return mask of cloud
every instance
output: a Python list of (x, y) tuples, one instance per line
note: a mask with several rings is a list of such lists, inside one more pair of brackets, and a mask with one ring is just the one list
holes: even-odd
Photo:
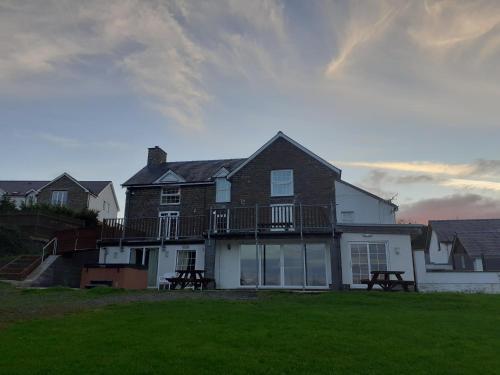
[(84, 148), (86, 149), (90, 147), (92, 148), (117, 150), (129, 150), (133, 147), (128, 144), (123, 142), (113, 141), (87, 141), (78, 139), (55, 135), (47, 132), (43, 132), (38, 134), (38, 138), (61, 148), (68, 148), (73, 149)]
[(365, 2), (354, 2), (351, 11), (356, 15), (351, 17), (348, 25), (342, 35), (339, 36), (340, 45), (336, 54), (328, 64), (325, 70), (325, 74), (327, 78), (334, 78), (338, 75), (345, 64), (347, 64), (355, 50), (379, 35), (387, 28), (400, 9), (385, 2), (382, 1), (375, 3), (375, 9), (371, 9), (370, 4)]
[[(283, 42), (285, 37), (282, 9), (278, 1), (251, 2), (221, 1), (214, 3), (195, 3), (178, 0), (168, 1), (87, 1), (83, 3), (67, 1), (60, 2), (47, 0), (28, 3), (9, 1), (0, 4), (0, 36), (0, 82), (8, 93), (8, 86), (15, 87), (23, 81), (33, 81), (42, 77), (65, 77), (69, 80), (79, 78), (85, 81), (81, 68), (97, 61), (106, 70), (100, 69), (100, 74), (110, 70), (114, 76), (121, 74), (147, 105), (161, 113), (174, 124), (191, 129), (199, 129), (203, 127), (205, 106), (213, 99), (206, 82), (211, 68), (223, 72), (253, 72), (261, 68), (271, 74), (275, 70), (273, 60), (262, 46), (264, 40), (273, 40), (274, 36)], [(242, 20), (246, 26), (240, 31), (231, 30), (227, 25), (230, 18)], [(268, 39), (255, 39), (257, 31)], [(248, 79), (254, 79), (257, 74), (249, 74)], [(206, 31), (205, 35), (201, 35), (200, 30)]]
[(436, 181), (437, 179), (436, 177), (428, 175), (424, 175), (420, 174), (422, 175), (408, 175), (400, 176), (395, 178), (395, 182), (399, 184), (408, 184), (423, 183), (427, 183)]
[(500, 182), (496, 182), (480, 180), (460, 179), (450, 179), (442, 182), (441, 181), (441, 185), (451, 187), (463, 189), (489, 190), (500, 192)]
[(500, 200), (486, 197), (476, 194), (455, 194), (439, 198), (424, 199), (408, 205), (401, 205), (398, 214), (398, 220), (406, 222), (413, 222), (425, 224), (428, 220), (459, 219), (500, 218)]
[(359, 162), (337, 162), (337, 164), (353, 167), (364, 168), (374, 168), (405, 172), (427, 173), (434, 174), (442, 174), (456, 176), (463, 176), (472, 173), (476, 168), (470, 164), (449, 164), (424, 161), (408, 162), (371, 162), (361, 161)]

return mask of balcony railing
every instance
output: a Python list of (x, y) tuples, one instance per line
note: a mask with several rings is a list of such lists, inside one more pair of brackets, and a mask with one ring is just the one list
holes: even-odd
[(306, 205), (280, 204), (279, 205), (261, 206), (260, 205), (228, 208), (210, 208), (206, 215), (192, 216), (170, 216), (154, 218), (110, 219), (104, 221), (101, 238), (105, 240), (114, 239), (148, 239), (169, 240), (193, 238), (203, 238), (203, 236), (252, 233), (277, 233), (281, 232), (294, 233), (328, 232), (332, 230), (333, 207), (329, 205)]
[(163, 239), (170, 240), (190, 238), (202, 238), (205, 225), (204, 222), (205, 216), (174, 216), (151, 218), (112, 219), (104, 220), (101, 238), (102, 240), (117, 239)]

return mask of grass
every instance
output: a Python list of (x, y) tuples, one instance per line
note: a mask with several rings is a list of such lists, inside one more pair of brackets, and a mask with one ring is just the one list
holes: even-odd
[[(0, 373), (72, 373), (170, 373), (222, 374), (351, 373), (375, 374), (382, 373), (429, 373), (433, 374), (500, 373), (500, 296), (480, 295), (346, 292), (314, 294), (278, 293), (260, 293), (257, 299), (247, 301), (217, 300), (204, 297), (159, 302), (119, 304), (48, 319), (28, 320), (10, 324), (0, 331)], [(45, 297), (58, 296), (88, 301), (108, 297), (77, 291), (58, 290), (38, 292)], [(15, 293), (18, 298), (40, 297), (39, 293)]]

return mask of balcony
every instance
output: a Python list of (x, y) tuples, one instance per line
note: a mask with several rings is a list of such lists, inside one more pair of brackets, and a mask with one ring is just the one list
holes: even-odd
[(327, 233), (332, 231), (333, 206), (329, 205), (304, 205), (281, 204), (266, 206), (252, 206), (225, 208), (211, 208), (205, 215), (191, 216), (180, 216), (174, 215), (152, 218), (112, 219), (105, 220), (103, 224), (101, 239), (106, 240), (126, 239), (131, 240), (162, 240), (201, 239), (212, 236), (219, 236), (253, 234), (257, 235), (267, 233), (271, 234), (286, 233), (302, 234), (313, 233)]

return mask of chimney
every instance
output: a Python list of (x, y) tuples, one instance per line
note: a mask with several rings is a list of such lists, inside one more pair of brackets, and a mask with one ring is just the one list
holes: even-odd
[(166, 163), (167, 157), (167, 153), (162, 149), (158, 146), (154, 146), (156, 147), (148, 148), (148, 153), (147, 166), (157, 166), (163, 164), (161, 163)]

